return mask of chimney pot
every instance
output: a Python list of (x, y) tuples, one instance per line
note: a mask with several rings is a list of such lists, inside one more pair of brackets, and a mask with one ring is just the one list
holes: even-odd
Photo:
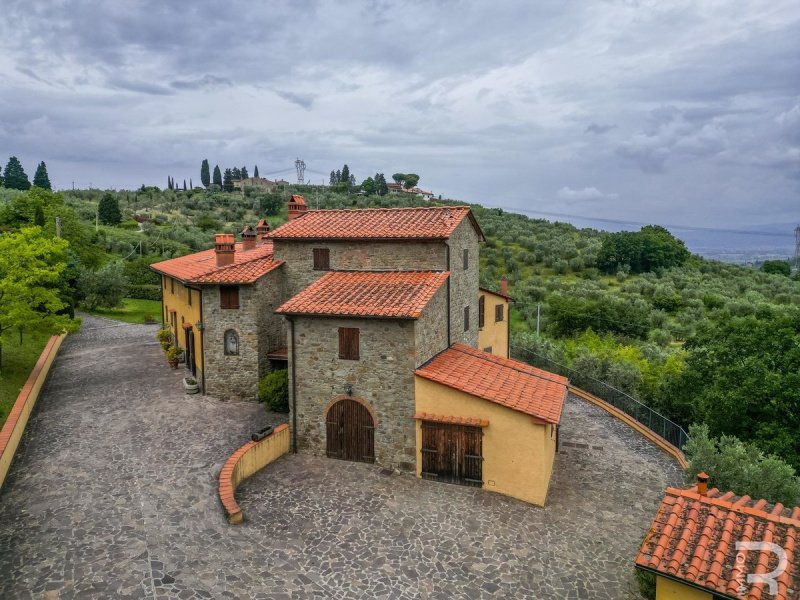
[(256, 232), (250, 225), (246, 225), (243, 229), (241, 233), (242, 245), (242, 251), (248, 251), (254, 249), (256, 246)]
[(697, 473), (697, 493), (703, 496), (707, 495), (708, 487), (708, 482), (709, 476), (705, 472)]
[(259, 243), (263, 242), (270, 230), (270, 226), (266, 220), (262, 218), (258, 222), (256, 226), (256, 230), (257, 238)]
[(290, 199), (288, 205), (288, 220), (291, 221), (304, 215), (308, 209), (305, 199), (300, 195), (293, 194)]
[(503, 276), (500, 283), (500, 290), (503, 295), (508, 295), (508, 282), (507, 277)]
[(215, 234), (215, 250), (217, 267), (220, 267), (233, 264), (235, 258), (235, 242), (233, 234)]

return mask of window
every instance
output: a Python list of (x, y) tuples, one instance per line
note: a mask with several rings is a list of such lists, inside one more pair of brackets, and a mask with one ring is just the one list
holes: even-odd
[(483, 328), (485, 320), (485, 296), (480, 296), (479, 301), (478, 314), (479, 328)]
[(464, 248), (463, 253), (463, 268), (464, 270), (468, 270), (469, 266), (469, 250)]
[(504, 320), (504, 305), (502, 304), (497, 304), (495, 307), (495, 322), (500, 322)]
[(220, 308), (225, 309), (239, 309), (239, 286), (220, 286)]
[(468, 306), (464, 308), (464, 331), (468, 331), (470, 327), (469, 319), (470, 315), (470, 311), (469, 306)]
[(488, 346), (488, 347), (483, 348), (484, 352), (491, 354), (493, 349), (492, 346)]
[(339, 328), (339, 358), (346, 360), (359, 360), (359, 328)]
[(316, 270), (326, 271), (330, 270), (330, 251), (326, 248), (315, 248), (313, 251), (313, 269)]
[(239, 355), (239, 340), (238, 335), (236, 331), (231, 329), (226, 331), (224, 335), (224, 355)]
[(170, 285), (171, 293), (174, 294), (175, 292), (175, 287), (174, 285), (175, 281), (174, 279), (170, 279)]
[(192, 306), (192, 290), (189, 288), (187, 288), (188, 298), (188, 305), (191, 306)]

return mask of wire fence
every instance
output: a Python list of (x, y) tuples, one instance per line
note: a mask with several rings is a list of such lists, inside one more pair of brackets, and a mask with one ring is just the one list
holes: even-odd
[(511, 345), (512, 357), (534, 366), (566, 377), (570, 380), (570, 384), (582, 389), (598, 397), (627, 414), (677, 448), (683, 449), (688, 437), (686, 432), (682, 427), (631, 396), (604, 382), (581, 373), (562, 364), (540, 355), (529, 349), (515, 345)]

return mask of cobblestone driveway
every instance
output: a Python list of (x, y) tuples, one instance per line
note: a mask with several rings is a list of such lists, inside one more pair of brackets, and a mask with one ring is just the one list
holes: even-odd
[(541, 509), (488, 492), (380, 473), (376, 466), (297, 456), (286, 456), (243, 485), (238, 496), (248, 521), (238, 528), (226, 524), (216, 497), (216, 475), (227, 456), (268, 419), (259, 406), (185, 395), (180, 391), (180, 373), (169, 371), (153, 337), (154, 329), (86, 317), (82, 331), (67, 338), (11, 473), (0, 495), (0, 598), (424, 598), (483, 597), (557, 599), (575, 598), (608, 599), (634, 598), (631, 563), (665, 486), (679, 482), (677, 465), (649, 443), (599, 410), (573, 397), (567, 405), (556, 468), (547, 508)]

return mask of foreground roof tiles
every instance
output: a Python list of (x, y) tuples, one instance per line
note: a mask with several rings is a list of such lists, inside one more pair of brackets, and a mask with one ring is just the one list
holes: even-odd
[(482, 240), (483, 235), (469, 207), (465, 206), (443, 207), (357, 209), (317, 210), (309, 211), (302, 216), (287, 223), (273, 231), (269, 236), (274, 239), (321, 239), (344, 240), (367, 239), (418, 239), (441, 240), (448, 239), (460, 223), (466, 218), (470, 220)]
[(457, 342), (415, 371), (418, 376), (532, 416), (552, 424), (559, 423), (568, 384), (567, 378), (548, 372), (514, 360), (502, 358)]
[(217, 266), (215, 250), (211, 249), (176, 258), (155, 263), (150, 267), (156, 271), (187, 283), (206, 284), (244, 284), (253, 283), (272, 270), (284, 263), (273, 259), (273, 246), (271, 241), (267, 241), (251, 250), (243, 251), (241, 243), (235, 244), (234, 263), (220, 267)]
[[(696, 487), (689, 489), (669, 488), (641, 548), (636, 561), (637, 566), (674, 578), (716, 594), (732, 598), (787, 600), (800, 598), (800, 507), (787, 508), (780, 504), (769, 505), (766, 500), (755, 501), (748, 496), (736, 497), (732, 492), (722, 493), (713, 488), (701, 496)], [(778, 567), (779, 555), (767, 550), (739, 550), (735, 545), (739, 542), (768, 542), (783, 547), (788, 563), (786, 569), (777, 578), (777, 594), (771, 595), (767, 584), (747, 583), (747, 574), (768, 573)], [(739, 587), (744, 584), (746, 593)]]
[(279, 307), (276, 312), (286, 314), (292, 314), (416, 319), (436, 292), (449, 277), (449, 272), (390, 271), (386, 272), (329, 272)]

